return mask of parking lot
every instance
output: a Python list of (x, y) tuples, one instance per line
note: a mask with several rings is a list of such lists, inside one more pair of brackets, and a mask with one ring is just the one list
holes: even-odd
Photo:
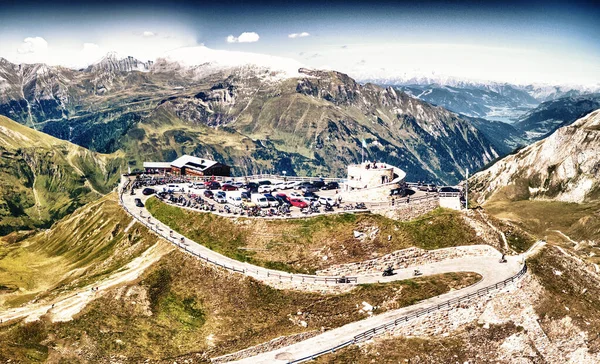
[(348, 212), (365, 212), (375, 208), (380, 208), (387, 203), (391, 208), (427, 197), (427, 192), (414, 189), (406, 190), (408, 197), (391, 196), (388, 202), (373, 202), (367, 201), (356, 203), (348, 203), (340, 198), (339, 189), (335, 185), (323, 186), (317, 182), (318, 187), (311, 186), (306, 182), (292, 182), (274, 179), (266, 180), (249, 180), (240, 178), (219, 182), (210, 180), (203, 182), (187, 181), (185, 177), (156, 177), (148, 176), (132, 180), (129, 189), (125, 194), (129, 197), (139, 198), (142, 205), (149, 196), (155, 195), (163, 201), (183, 208), (201, 211), (207, 211), (218, 214), (232, 217), (239, 216), (281, 218), (296, 218), (314, 215)]

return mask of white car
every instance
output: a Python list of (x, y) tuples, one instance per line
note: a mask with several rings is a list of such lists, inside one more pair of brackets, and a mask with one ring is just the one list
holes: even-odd
[(293, 186), (295, 186), (297, 182), (293, 181), (289, 181), (285, 183), (285, 189), (291, 189), (295, 187)]
[(273, 186), (271, 185), (262, 185), (258, 187), (258, 193), (262, 193), (261, 194), (265, 193), (269, 193), (273, 192)]
[(329, 197), (319, 197), (318, 201), (320, 205), (322, 205), (324, 206), (328, 204), (331, 206), (334, 206), (335, 204), (335, 200)]
[(284, 182), (278, 182), (273, 185), (273, 191), (286, 189), (286, 183)]
[(268, 202), (270, 207), (278, 207), (279, 205), (279, 203), (277, 199), (271, 195), (270, 194), (266, 194), (265, 197), (266, 198)]
[(304, 197), (302, 193), (296, 192), (291, 192), (289, 195), (290, 198), (294, 198), (303, 199), (303, 197)]

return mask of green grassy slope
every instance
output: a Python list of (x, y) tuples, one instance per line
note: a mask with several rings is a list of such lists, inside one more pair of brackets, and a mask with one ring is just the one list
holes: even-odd
[[(475, 233), (464, 221), (459, 212), (442, 209), (438, 209), (413, 221), (400, 222), (373, 214), (347, 214), (286, 221), (266, 221), (253, 219), (248, 225), (211, 214), (187, 211), (178, 207), (168, 205), (155, 199), (149, 199), (145, 205), (153, 215), (175, 230), (220, 253), (235, 259), (251, 262), (262, 266), (294, 272), (312, 272), (336, 264), (353, 262), (365, 260), (397, 250), (414, 246), (426, 249), (435, 249), (454, 246), (478, 244), (482, 243)], [(354, 238), (353, 231), (360, 231), (369, 234), (377, 230), (373, 237), (361, 240)]]
[(55, 295), (92, 282), (116, 271), (156, 242), (157, 238), (140, 225), (134, 224), (125, 232), (131, 221), (131, 217), (127, 215), (117, 203), (115, 193), (108, 195), (77, 210), (54, 225), (50, 230), (37, 233), (19, 234), (14, 232), (0, 239), (0, 286), (10, 287), (10, 292), (0, 292), (0, 308), (16, 306), (32, 299)]
[(0, 235), (5, 235), (15, 230), (49, 226), (62, 217), (72, 212), (78, 207), (96, 199), (102, 194), (108, 193), (117, 183), (119, 176), (120, 154), (106, 155), (91, 152), (83, 148), (31, 129), (0, 115)]

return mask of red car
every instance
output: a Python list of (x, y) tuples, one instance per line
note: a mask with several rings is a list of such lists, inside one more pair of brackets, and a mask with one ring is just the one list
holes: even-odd
[(304, 208), (308, 207), (308, 204), (304, 201), (300, 199), (296, 198), (293, 198), (289, 199), (289, 201), (292, 205), (293, 206), (300, 208)]
[(225, 191), (236, 191), (238, 189), (237, 187), (230, 184), (223, 184), (221, 187), (222, 190)]

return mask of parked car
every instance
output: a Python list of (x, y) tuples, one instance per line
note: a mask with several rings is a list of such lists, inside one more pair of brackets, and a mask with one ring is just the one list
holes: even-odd
[(145, 188), (142, 190), (142, 194), (145, 195), (151, 195), (155, 193), (156, 191), (154, 189), (150, 188)]
[(136, 198), (134, 201), (136, 206), (139, 207), (144, 207), (144, 205), (141, 200), (142, 199)]
[(292, 192), (289, 194), (290, 198), (296, 198), (301, 199), (303, 198), (303, 194), (298, 192)]
[(295, 188), (293, 187), (297, 184), (296, 183), (295, 181), (287, 181), (289, 182), (285, 182), (285, 189), (290, 189)]
[(319, 190), (319, 188), (311, 184), (309, 185), (305, 185), (300, 188), (300, 192), (301, 190), (306, 196), (306, 193), (310, 193), (315, 192)]
[(257, 183), (251, 182), (250, 183), (243, 185), (242, 188), (253, 193), (259, 192), (258, 191), (258, 187), (259, 187)]
[(296, 190), (300, 190), (301, 189), (305, 186), (312, 186), (312, 183), (310, 182), (305, 181), (303, 182), (299, 182), (295, 184), (293, 188)]
[(214, 193), (210, 190), (205, 190), (204, 192), (204, 196), (207, 198), (212, 198), (214, 197)]
[(272, 185), (273, 187), (273, 191), (286, 189), (286, 183), (284, 182), (279, 182)]
[(235, 182), (233, 183), (232, 184), (232, 185), (238, 188), (240, 188), (245, 184), (242, 182)]
[(444, 186), (439, 189), (439, 192), (453, 193), (460, 192), (460, 189), (453, 187), (448, 186)]
[(390, 196), (397, 196), (404, 197), (406, 194), (406, 190), (403, 188), (395, 188), (390, 191)]
[(227, 183), (221, 186), (222, 191), (234, 191), (238, 189), (237, 187), (231, 184), (227, 184)]
[(258, 181), (258, 185), (260, 186), (267, 185), (271, 185), (272, 183), (271, 181), (267, 180), (260, 180), (262, 181)]
[(272, 185), (259, 185), (259, 186), (257, 190), (258, 193), (269, 193), (273, 192), (273, 188)]
[(317, 188), (319, 189), (323, 187), (324, 185), (325, 187), (325, 182), (323, 180), (319, 179), (320, 180), (316, 180), (312, 182), (312, 185)]
[(250, 201), (250, 193), (246, 192), (241, 192), (241, 197), (242, 201)]
[(289, 201), (291, 205), (300, 208), (304, 208), (308, 207), (308, 206), (307, 202), (297, 198), (290, 198), (290, 200)]
[(264, 208), (268, 208), (270, 206), (269, 202), (266, 197), (262, 194), (252, 194), (251, 197), (251, 201), (260, 207)]
[(322, 190), (334, 190), (339, 188), (339, 183), (337, 182), (330, 182), (321, 187)]
[(427, 192), (437, 192), (437, 188), (435, 184), (429, 184), (427, 187)]
[(269, 204), (270, 207), (277, 207), (279, 206), (279, 202), (273, 195), (269, 194), (265, 194), (264, 196), (267, 200)]
[(320, 205), (325, 205), (329, 204), (330, 206), (334, 206), (335, 204), (336, 203), (334, 199), (329, 197), (320, 197), (319, 196), (318, 201)]
[(207, 184), (207, 188), (211, 190), (215, 190), (220, 189), (221, 186), (219, 182), (215, 181), (209, 181)]
[(289, 200), (289, 199), (286, 194), (280, 193), (276, 195), (275, 196), (275, 197), (279, 202), (280, 205), (290, 205)]
[(318, 201), (319, 198), (320, 197), (315, 194), (311, 192), (310, 192), (303, 194), (303, 199), (306, 201), (311, 201), (309, 202)]
[(237, 193), (239, 194), (228, 194), (227, 197), (227, 203), (237, 207), (241, 207), (244, 201), (241, 196), (241, 193)]
[(227, 202), (227, 200), (226, 195), (224, 191), (218, 191), (214, 196), (214, 200), (219, 203), (223, 204)]

